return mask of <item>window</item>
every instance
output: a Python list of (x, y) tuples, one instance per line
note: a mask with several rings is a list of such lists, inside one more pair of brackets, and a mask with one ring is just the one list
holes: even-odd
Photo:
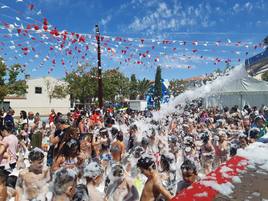
[(35, 87), (35, 94), (42, 94), (42, 87)]

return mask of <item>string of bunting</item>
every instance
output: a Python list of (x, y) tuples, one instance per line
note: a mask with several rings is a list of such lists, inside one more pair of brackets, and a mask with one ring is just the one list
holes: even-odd
[[(35, 71), (40, 69), (45, 66), (48, 67), (48, 73), (52, 73), (56, 67), (63, 66), (65, 73), (73, 70), (78, 66), (89, 64), (95, 66), (97, 61), (96, 56), (96, 38), (94, 34), (72, 32), (64, 30), (60, 30), (53, 26), (37, 7), (32, 3), (28, 3), (24, 0), (17, 0), (16, 3), (24, 5), (25, 10), (22, 11), (0, 2), (0, 38), (2, 38), (0, 45), (0, 53), (6, 60), (14, 62), (15, 59), (18, 63), (22, 62), (25, 69), (30, 66), (37, 65), (31, 70)], [(211, 63), (215, 65), (222, 63), (228, 64), (233, 63), (242, 62), (244, 58), (249, 56), (249, 53), (254, 53), (264, 48), (262, 43), (256, 43), (245, 41), (231, 41), (230, 39), (213, 41), (187, 40), (166, 40), (143, 38), (121, 37), (116, 36), (102, 35), (100, 38), (102, 50), (101, 51), (104, 58), (109, 60), (120, 66), (139, 66), (152, 67), (158, 65), (168, 68), (174, 67), (192, 69), (191, 63), (198, 62)], [(232, 58), (228, 57), (232, 54)]]

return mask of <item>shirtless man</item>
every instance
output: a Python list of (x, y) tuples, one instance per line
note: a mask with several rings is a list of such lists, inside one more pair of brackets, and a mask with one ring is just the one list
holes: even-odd
[(16, 201), (29, 201), (34, 200), (39, 201), (45, 200), (45, 196), (41, 193), (44, 192), (48, 192), (47, 185), (46, 185), (49, 180), (49, 173), (48, 169), (44, 169), (43, 166), (44, 159), (44, 155), (42, 150), (38, 148), (34, 148), (29, 154), (28, 158), (30, 162), (30, 167), (20, 172), (18, 177), (16, 189), (17, 191)]
[(167, 200), (169, 200), (173, 197), (172, 196), (169, 191), (164, 188), (161, 183), (161, 181), (158, 175), (158, 173), (156, 169), (156, 165), (152, 157), (150, 156), (144, 156), (139, 159), (137, 165), (140, 169), (143, 174), (147, 177), (147, 180), (143, 189), (142, 195), (141, 196), (140, 201), (154, 201), (158, 198), (161, 193), (163, 197), (163, 198)]

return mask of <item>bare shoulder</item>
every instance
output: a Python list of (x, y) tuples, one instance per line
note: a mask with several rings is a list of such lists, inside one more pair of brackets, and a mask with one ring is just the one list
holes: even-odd
[(29, 173), (29, 172), (28, 168), (24, 169), (19, 172), (19, 177), (23, 177)]

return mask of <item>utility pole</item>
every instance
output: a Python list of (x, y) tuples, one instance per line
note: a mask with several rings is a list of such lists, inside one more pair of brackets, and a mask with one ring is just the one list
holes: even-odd
[(101, 55), (100, 40), (100, 36), (99, 27), (97, 24), (95, 27), (96, 28), (96, 32), (97, 48), (98, 64), (98, 96), (99, 108), (102, 109), (103, 105), (103, 91), (102, 74), (101, 59)]

